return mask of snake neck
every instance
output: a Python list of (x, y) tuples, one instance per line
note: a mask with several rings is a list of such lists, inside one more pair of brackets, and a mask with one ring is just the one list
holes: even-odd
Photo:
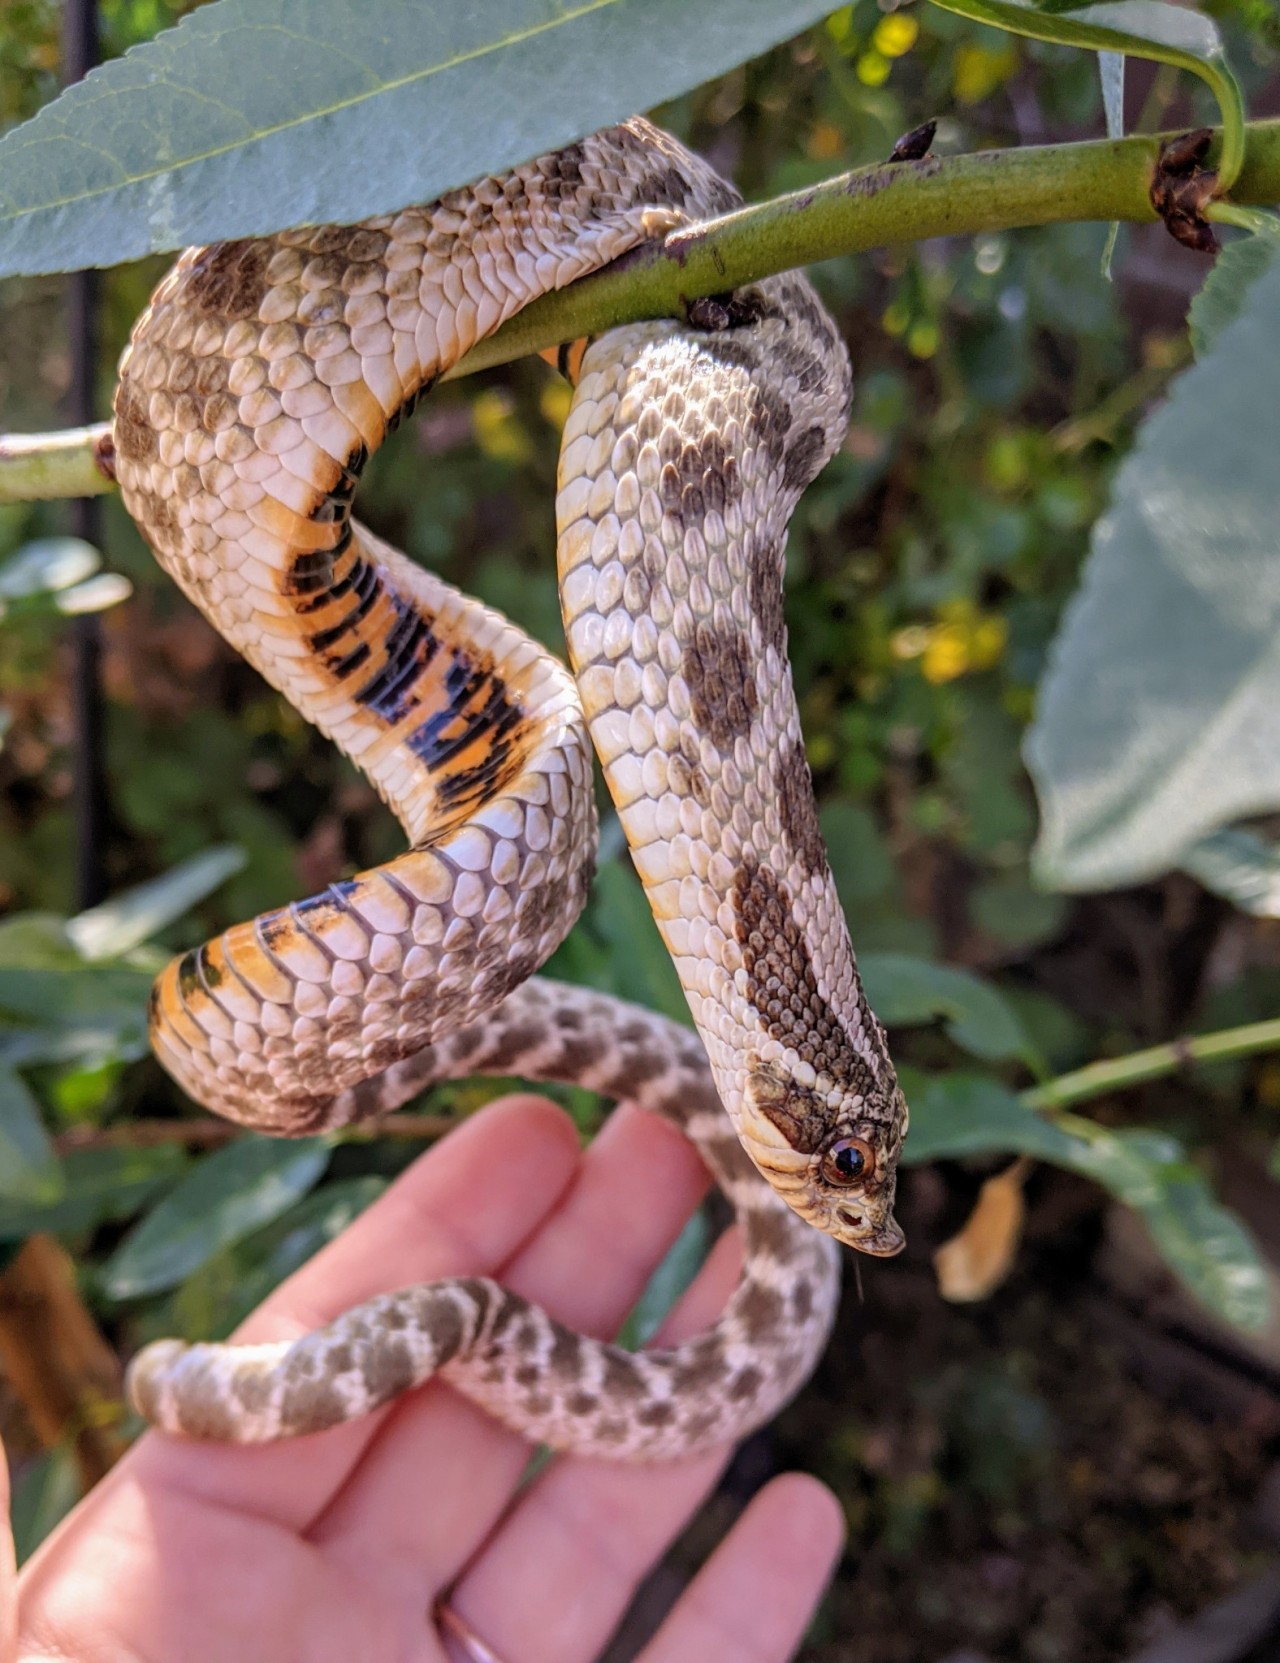
[[(800, 493), (841, 442), (847, 418), (851, 377), (843, 348), (808, 284), (792, 275), (738, 296), (729, 328), (709, 334), (665, 322), (616, 331), (587, 352), (564, 440), (558, 503), (560, 576), (567, 639), (591, 734), (654, 915), (676, 964), (726, 1107), (759, 1168), (793, 1208), (830, 1233), (874, 1253), (896, 1252), (902, 1237), (892, 1219), (894, 1176), (905, 1113), (882, 1030), (867, 1006), (823, 845), (787, 657), (781, 588), (787, 524)], [(854, 1184), (844, 1182), (853, 1156), (829, 1152), (852, 1141), (863, 1153)]]

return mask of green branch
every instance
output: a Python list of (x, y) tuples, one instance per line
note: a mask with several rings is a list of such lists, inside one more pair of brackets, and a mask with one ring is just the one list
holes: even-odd
[(1180, 1072), (1190, 1065), (1250, 1056), (1280, 1047), (1280, 1019), (1273, 1019), (1204, 1035), (1188, 1037), (1114, 1059), (1099, 1061), (1020, 1093), (1021, 1102), (1036, 1111), (1052, 1111), (1102, 1096), (1109, 1092)]
[[(887, 245), (1072, 221), (1154, 221), (1150, 191), (1161, 135), (1074, 144), (1019, 148), (863, 168), (649, 244), (568, 289), (536, 300), (454, 367), (452, 378), (644, 318), (681, 315), (689, 300), (743, 286), (774, 273)], [(89, 494), (111, 488), (94, 454), (106, 431), (102, 426), (73, 433), (0, 440), (0, 502)], [(1260, 205), (1280, 202), (1280, 119), (1249, 124), (1247, 158), (1231, 196), (1235, 203)]]
[[(564, 291), (539, 298), (472, 351), (452, 374), (461, 375), (622, 324), (652, 317), (679, 316), (687, 300), (734, 289), (777, 272), (893, 244), (1075, 221), (1155, 221), (1150, 189), (1164, 134), (1072, 144), (1016, 148), (864, 168), (670, 236), (663, 244), (640, 249)], [(1239, 203), (1260, 205), (1280, 202), (1280, 119), (1249, 124), (1247, 161), (1231, 196)]]
[(108, 459), (111, 451), (110, 424), (97, 425), (47, 434), (25, 435), (0, 435), (0, 502), (43, 500), (96, 495), (114, 489), (114, 479)]

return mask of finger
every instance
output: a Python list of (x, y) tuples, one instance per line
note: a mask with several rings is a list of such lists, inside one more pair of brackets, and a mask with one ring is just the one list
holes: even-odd
[[(495, 1101), (460, 1125), (411, 1166), (363, 1215), (282, 1285), (236, 1330), (236, 1342), (273, 1341), (316, 1329), (363, 1300), (394, 1287), (447, 1276), (485, 1273), (502, 1263), (528, 1239), (572, 1183), (580, 1153), (579, 1136), (565, 1112), (541, 1096), (520, 1093)], [(512, 1229), (512, 1212), (524, 1215), (518, 1228)]]
[[(520, 1657), (522, 1663), (584, 1663), (597, 1657), (627, 1608), (640, 1581), (713, 1486), (728, 1452), (718, 1447), (693, 1458), (650, 1465), (635, 1465), (567, 1457), (555, 1462), (528, 1488), (449, 1596), (448, 1603), (500, 1657)], [(664, 1327), (661, 1343), (674, 1343), (707, 1327), (723, 1307), (740, 1274), (741, 1252), (735, 1231), (722, 1239)]]
[(844, 1521), (836, 1497), (817, 1480), (795, 1472), (774, 1480), (754, 1498), (731, 1532), (679, 1600), (656, 1637), (641, 1654), (638, 1663), (703, 1663), (708, 1657), (732, 1657), (736, 1663), (782, 1663), (793, 1657), (837, 1561), (844, 1535)]
[(10, 1488), (7, 1458), (2, 1444), (0, 1444), (0, 1663), (12, 1663), (16, 1656), (16, 1574), (14, 1544), (10, 1523)]
[[(239, 1341), (286, 1339), (320, 1326), (360, 1300), (392, 1288), (459, 1275), (490, 1273), (514, 1252), (555, 1205), (580, 1160), (577, 1135), (565, 1113), (543, 1099), (521, 1096), (494, 1103), (450, 1134), (416, 1162), (346, 1231), (271, 1295), (235, 1336)], [(346, 1479), (377, 1432), (381, 1417), (374, 1415), (315, 1436), (258, 1447), (204, 1445), (153, 1435), (144, 1437), (108, 1481), (173, 1485), (219, 1506), (243, 1509), (295, 1529), (305, 1529)]]
[[(443, 1586), (470, 1557), (505, 1508), (529, 1461), (529, 1443), (453, 1392), (442, 1388), (405, 1399), (380, 1433), (357, 1475), (312, 1532), (312, 1539), (373, 1567), (399, 1563), (414, 1570), (417, 1589)], [(575, 1183), (551, 1219), (498, 1276), (504, 1286), (538, 1303), (578, 1331), (605, 1336), (614, 1334), (706, 1187), (707, 1175), (687, 1141), (666, 1124), (635, 1108), (622, 1108), (610, 1118), (584, 1158)], [(433, 1506), (423, 1506), (420, 1487), (405, 1485), (405, 1471), (429, 1473)]]

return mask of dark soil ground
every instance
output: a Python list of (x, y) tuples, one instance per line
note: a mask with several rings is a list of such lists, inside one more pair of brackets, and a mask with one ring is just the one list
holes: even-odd
[[(1273, 1565), (1280, 1541), (1259, 1492), (1280, 1451), (1280, 1385), (1264, 1365), (1177, 1323), (1180, 1306), (1133, 1300), (1107, 1283), (1117, 1252), (1103, 1240), (1104, 1212), (1096, 1191), (1058, 1174), (1040, 1173), (1032, 1184), (1028, 1236), (1014, 1278), (982, 1305), (947, 1305), (938, 1295), (929, 1253), (963, 1215), (973, 1179), (956, 1169), (909, 1174), (902, 1214), (912, 1243), (902, 1261), (862, 1269), (862, 1298), (851, 1274), (837, 1335), (815, 1382), (772, 1431), (743, 1449), (713, 1506), (682, 1545), (678, 1565), (661, 1571), (636, 1607), (622, 1659), (750, 1494), (770, 1473), (797, 1465), (819, 1474), (837, 1490), (849, 1518), (850, 1542), (836, 1582), (813, 1627), (803, 1663), (1122, 1663), (1161, 1641), (1183, 1648), (1183, 1625)], [(1245, 1633), (1211, 1651), (1171, 1650), (1187, 1663), (1257, 1663), (1280, 1656), (1279, 1626), (1270, 1649)]]

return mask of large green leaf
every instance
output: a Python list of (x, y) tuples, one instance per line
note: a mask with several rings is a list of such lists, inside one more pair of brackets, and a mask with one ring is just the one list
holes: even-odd
[(1051, 1119), (1034, 1112), (998, 1082), (978, 1075), (924, 1076), (904, 1070), (904, 1084), (911, 1107), (911, 1126), (903, 1157), (909, 1165), (942, 1158), (1009, 1152), (1040, 1158), (1085, 1175), (1139, 1213), (1170, 1268), (1205, 1305), (1226, 1321), (1246, 1329), (1264, 1328), (1270, 1316), (1268, 1281), (1260, 1252), (1241, 1220), (1216, 1200), (1207, 1183), (1173, 1137), (1141, 1129), (1108, 1130), (1082, 1118), (1061, 1114)]
[(690, 1022), (689, 1008), (671, 959), (662, 942), (642, 887), (629, 861), (615, 860), (602, 864), (596, 876), (591, 918), (607, 949), (612, 993), (656, 1011), (686, 1025)]
[(1269, 267), (1280, 251), (1280, 235), (1240, 236), (1224, 246), (1200, 289), (1192, 299), (1188, 314), (1188, 323), (1193, 349), (1197, 357), (1204, 357), (1213, 345), (1222, 329), (1239, 315), (1252, 284)]
[(177, 1285), (221, 1249), (279, 1217), (317, 1182), (329, 1160), (330, 1146), (321, 1138), (290, 1142), (248, 1136), (203, 1159), (192, 1174), (167, 1195), (130, 1234), (108, 1262), (102, 1275), (106, 1291), (116, 1298), (130, 1298)]
[(1120, 1200), (1138, 1212), (1170, 1268), (1207, 1307), (1232, 1324), (1254, 1331), (1266, 1327), (1271, 1315), (1268, 1277), (1259, 1249), (1240, 1219), (1216, 1200), (1202, 1174), (1188, 1160), (1179, 1143), (1164, 1134), (1133, 1128), (1111, 1131), (1070, 1117), (1067, 1124), (1089, 1129), (1070, 1165), (1103, 1185)]
[(99, 1061), (136, 1059), (147, 1051), (146, 1003), (152, 979), (147, 973), (118, 965), (92, 967), (84, 964), (74, 969), (21, 969), (0, 964), (0, 1020), (20, 1018), (39, 1034), (49, 1038), (60, 1057), (88, 1057)]
[(183, 1320), (181, 1329), (207, 1339), (225, 1337), (284, 1280), (344, 1230), (386, 1189), (388, 1181), (373, 1174), (330, 1182), (309, 1195), (266, 1228), (207, 1263), (177, 1291), (174, 1302), (183, 1315), (200, 1316), (196, 1325)]
[(1062, 889), (1098, 888), (1140, 880), (1177, 865), (1190, 845), (1227, 822), (1280, 805), (1280, 747), (1276, 743), (1276, 712), (1280, 707), (1280, 561), (1275, 533), (1280, 511), (1280, 401), (1280, 266), (1277, 261), (1255, 281), (1238, 316), (1222, 329), (1211, 352), (1178, 379), (1166, 404), (1145, 424), (1115, 483), (1114, 505), (1097, 527), (1083, 583), (1062, 624), (1025, 752), (1044, 816), (1035, 860), (1041, 881)]
[(219, 845), (204, 851), (159, 876), (68, 920), (66, 928), (69, 938), (86, 960), (94, 961), (122, 955), (148, 939), (184, 913), (246, 864), (246, 851), (235, 845)]
[(935, 1160), (1004, 1152), (1026, 1154), (1062, 1165), (1070, 1165), (1077, 1140), (1060, 1130), (1052, 1121), (1024, 1106), (1015, 1094), (990, 1077), (959, 1072), (931, 1076), (905, 1069), (899, 1071), (910, 1108), (910, 1131), (902, 1153), (905, 1164), (913, 1165)]
[(23, 1564), (81, 1497), (81, 1482), (72, 1444), (67, 1441), (38, 1456), (25, 1467), (14, 1486), (11, 1517), (17, 1563)]
[(1085, 0), (1085, 4), (1063, 4), (1059, 0), (933, 0), (944, 9), (1030, 38), (1160, 61), (1188, 71), (1205, 80), (1219, 103), (1224, 131), (1218, 170), (1223, 191), (1235, 182), (1244, 160), (1244, 109), (1240, 89), (1226, 62), (1221, 35), (1212, 19), (1164, 0)]
[(58, 1161), (44, 1129), (38, 1104), (19, 1075), (10, 1068), (0, 1063), (0, 1196), (11, 1201), (40, 1204), (55, 1201), (61, 1193), (63, 1181)]
[(684, 0), (471, 0), (465, 5), (385, 0), (220, 0), (184, 17), (178, 27), (95, 71), (0, 142), (0, 275), (104, 265), (184, 244), (257, 234), (306, 222), (350, 221), (434, 197), (686, 91), (801, 30), (829, 10), (829, 0), (747, 0), (691, 6)]
[(82, 962), (66, 931), (66, 920), (62, 915), (50, 912), (30, 911), (13, 914), (0, 922), (0, 969), (76, 969)]
[(92, 545), (80, 538), (64, 536), (38, 539), (27, 544), (0, 566), (0, 603), (63, 590), (80, 583), (97, 571), (101, 564), (101, 556)]
[(63, 1194), (45, 1206), (0, 1199), (0, 1240), (21, 1239), (36, 1231), (63, 1234), (83, 1233), (102, 1222), (127, 1219), (160, 1190), (171, 1184), (183, 1171), (187, 1157), (178, 1145), (159, 1145), (152, 1148), (97, 1148), (73, 1150), (62, 1156)]
[(1180, 866), (1207, 888), (1255, 917), (1280, 918), (1280, 845), (1244, 828), (1225, 828), (1204, 838), (1183, 854)]
[(968, 971), (903, 954), (868, 953), (860, 955), (859, 963), (869, 999), (880, 1020), (890, 1027), (923, 1023), (942, 1018), (949, 1036), (971, 1055), (990, 1061), (1020, 1057), (1038, 1071), (1041, 1061), (1017, 1016), (996, 989)]

